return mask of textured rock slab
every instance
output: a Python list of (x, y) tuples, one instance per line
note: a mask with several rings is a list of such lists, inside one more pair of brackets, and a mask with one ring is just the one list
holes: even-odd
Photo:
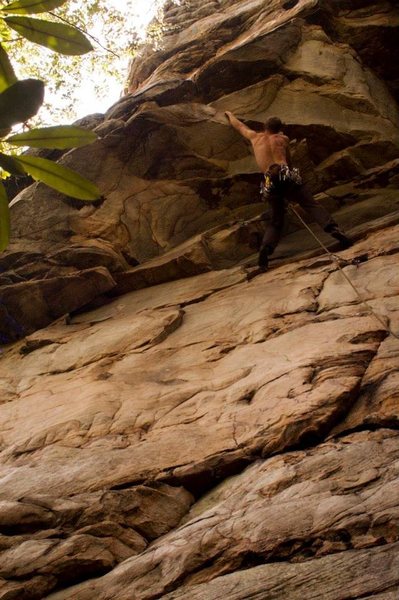
[[(399, 570), (398, 558), (399, 545), (396, 543), (369, 550), (343, 552), (329, 557), (297, 564), (274, 564), (250, 568), (233, 574), (218, 578), (207, 584), (187, 587), (163, 596), (165, 600), (182, 600), (189, 597), (195, 600), (259, 600), (266, 598), (270, 600), (301, 600), (305, 598), (309, 600), (341, 600), (343, 592), (346, 597), (360, 597), (364, 598), (363, 594), (373, 594), (367, 599), (380, 600), (396, 600), (399, 590), (398, 574)], [(393, 591), (377, 593), (387, 588)]]
[(211, 261), (205, 245), (199, 239), (193, 242), (190, 242), (182, 247), (157, 259), (153, 259), (144, 265), (115, 275), (117, 286), (114, 291), (117, 295), (151, 286), (158, 285), (168, 281), (172, 281), (211, 271), (212, 267)]
[[(159, 479), (186, 487), (198, 495), (260, 457), (320, 440), (368, 388), (364, 373), (370, 372), (385, 334), (380, 325), (343, 294), (318, 313), (320, 292), (334, 276), (332, 264), (322, 259), (287, 265), (247, 282), (242, 269), (209, 273), (185, 281), (181, 290), (171, 283), (133, 293), (66, 326), (62, 322), (39, 332), (3, 355), (1, 362), (2, 396), (1, 485), (3, 515), (4, 589), (17, 595), (28, 594), (29, 585), (16, 581), (22, 569), (31, 582), (30, 599), (37, 584), (42, 597), (56, 587), (70, 586), (78, 578), (98, 576), (121, 562), (122, 576), (114, 569), (103, 584), (100, 578), (90, 594), (106, 598), (108, 591), (116, 598), (152, 598), (182, 586), (195, 585), (258, 562), (304, 558), (394, 542), (397, 538), (397, 490), (394, 481), (396, 455), (391, 452), (392, 432), (356, 435), (306, 453), (288, 453), (250, 468), (201, 499), (184, 518), (182, 529), (171, 519), (169, 505), (179, 518), (185, 514), (191, 501), (186, 491), (179, 511), (164, 498), (159, 509), (142, 519), (130, 520), (128, 492), (140, 481)], [(364, 288), (374, 290), (372, 299), (390, 315), (395, 314), (388, 282), (395, 271), (394, 254), (397, 250), (397, 227), (377, 232), (346, 253), (350, 256), (369, 250), (370, 261), (359, 266)], [(59, 521), (76, 522), (76, 527), (59, 541)], [(168, 532), (168, 523), (176, 530), (144, 551), (146, 541)], [(79, 599), (81, 586), (59, 594)], [(37, 558), (29, 572), (25, 552)], [(296, 457), (309, 463), (295, 473)], [(255, 491), (265, 476), (267, 491)], [(37, 499), (44, 489), (53, 499)], [(154, 570), (154, 551), (162, 566)], [(35, 533), (24, 532), (24, 521)], [(160, 514), (159, 527), (150, 525)], [(374, 262), (380, 267), (375, 271), (369, 267)], [(75, 576), (67, 569), (73, 563)]]
[[(139, 61), (134, 61), (130, 75), (130, 89), (134, 90), (145, 81), (147, 85), (154, 81), (175, 79), (177, 73), (196, 75), (201, 84), (199, 91), (210, 93), (202, 83), (214, 81), (214, 85), (219, 93), (222, 86), (214, 76), (220, 54), (227, 67), (223, 75), (223, 85), (235, 89), (243, 86), (237, 73), (245, 77), (245, 69), (250, 61), (251, 52), (247, 48), (258, 54), (262, 69), (275, 67), (281, 63), (281, 56), (271, 47), (262, 53), (256, 42), (260, 40), (259, 46), (262, 46), (262, 38), (269, 34), (273, 35), (273, 31), (276, 26), (284, 26), (299, 13), (314, 6), (314, 0), (306, 0), (288, 15), (285, 11), (281, 11), (279, 0), (274, 0), (267, 6), (259, 0), (244, 3), (230, 2), (220, 6), (211, 5), (199, 6), (197, 2), (188, 8), (188, 12), (195, 12), (188, 21), (188, 27), (168, 39), (166, 48), (157, 53), (149, 52)], [(287, 37), (279, 47), (286, 49), (296, 43)], [(243, 33), (242, 27), (245, 22), (249, 24)], [(275, 22), (271, 23), (274, 16)]]
[(111, 245), (97, 240), (94, 240), (82, 245), (71, 245), (70, 247), (62, 248), (50, 255), (51, 259), (55, 262), (61, 265), (72, 266), (82, 269), (87, 269), (99, 266), (104, 266), (112, 273), (125, 270), (129, 266), (125, 259), (113, 249)]
[[(399, 309), (396, 270), (398, 252), (397, 227), (379, 232), (373, 236), (376, 246), (381, 245), (386, 247), (385, 266), (389, 263), (395, 266), (392, 271), (392, 277), (383, 275), (384, 268), (381, 258), (377, 257), (358, 267), (355, 273), (348, 272), (360, 293), (381, 320), (386, 322), (392, 333), (381, 345), (376, 356), (365, 373), (362, 392), (353, 408), (345, 419), (334, 430), (334, 434), (366, 427), (387, 426), (397, 427), (398, 419), (398, 382), (399, 360)], [(325, 281), (325, 287), (320, 295), (321, 308), (329, 310), (333, 307), (334, 312), (341, 314), (353, 313), (353, 303), (355, 299), (349, 286), (341, 287), (336, 272)], [(368, 249), (373, 255), (373, 249), (366, 241), (358, 245), (359, 251)], [(372, 278), (365, 275), (367, 271), (374, 273)], [(367, 312), (365, 305), (362, 311)], [(326, 295), (329, 294), (329, 302)], [(361, 277), (361, 273), (366, 277)]]
[[(369, 141), (357, 144), (345, 150), (342, 150), (333, 154), (326, 160), (321, 163), (318, 168), (319, 173), (325, 181), (329, 180), (335, 184), (341, 179), (347, 180), (352, 174), (353, 178), (366, 174), (365, 181), (370, 181), (371, 177), (367, 174), (375, 172), (375, 179), (377, 179), (377, 175), (381, 170), (388, 171), (390, 163), (394, 167), (395, 160), (398, 154), (398, 146), (387, 140), (377, 140), (373, 141)], [(380, 165), (386, 165), (381, 168)]]
[(263, 225), (255, 221), (247, 223), (236, 222), (215, 228), (201, 236), (197, 236), (158, 258), (154, 258), (135, 268), (113, 274), (117, 283), (111, 295), (121, 295), (130, 291), (158, 285), (171, 281), (179, 280), (196, 275), (209, 272), (213, 269), (225, 269), (230, 266), (234, 266), (242, 260), (253, 254), (254, 250), (249, 244), (250, 234), (256, 231), (258, 235), (263, 235)]
[[(364, 380), (364, 388), (353, 408), (345, 419), (333, 430), (332, 434), (337, 435), (343, 432), (360, 429), (371, 428), (382, 426), (397, 428), (399, 423), (398, 401), (399, 397), (399, 355), (398, 340), (391, 337), (383, 343), (379, 352), (367, 371)], [(396, 303), (396, 315), (399, 311), (399, 307)], [(395, 324), (399, 325), (397, 317)]]
[[(52, 599), (87, 600), (95, 595), (102, 600), (114, 598), (121, 600), (134, 597), (140, 600), (156, 598), (182, 585), (193, 585), (210, 581), (216, 577), (258, 562), (270, 562), (289, 558), (301, 561), (305, 558), (318, 557), (352, 548), (359, 549), (382, 543), (394, 544), (398, 539), (398, 512), (397, 508), (399, 441), (397, 433), (382, 430), (373, 434), (356, 434), (336, 443), (324, 444), (310, 451), (289, 453), (255, 464), (238, 476), (227, 481), (207, 499), (202, 499), (203, 506), (194, 507), (185, 524), (158, 541), (139, 557), (128, 560), (103, 578), (56, 595)], [(364, 586), (365, 593), (398, 587), (398, 569), (392, 561), (397, 561), (397, 552), (387, 546), (382, 549), (357, 554), (345, 553), (324, 560), (336, 561), (353, 565), (354, 571), (351, 579)], [(301, 572), (311, 574), (315, 562), (298, 565), (271, 565), (264, 567), (271, 577), (273, 567), (282, 579), (298, 572), (298, 579), (291, 579), (292, 590), (302, 581)], [(381, 585), (376, 572), (383, 561), (386, 565), (382, 571), (385, 582)], [(330, 584), (322, 563), (320, 569), (331, 586), (331, 595), (338, 582), (334, 577)], [(360, 565), (375, 564), (372, 572), (366, 574)]]
[[(273, 73), (280, 69), (281, 75), (274, 75), (265, 81), (261, 81), (217, 100), (211, 105), (220, 110), (232, 110), (242, 117), (263, 123), (266, 115), (278, 114), (287, 124), (311, 125), (313, 129), (318, 126), (327, 127), (334, 123), (334, 129), (341, 133), (350, 135), (360, 139), (368, 134), (398, 141), (399, 113), (395, 102), (383, 85), (369, 70), (364, 68), (347, 46), (334, 44), (321, 28), (313, 27), (305, 27), (300, 35), (302, 39), (294, 53), (285, 52), (286, 63), (276, 68)], [(256, 51), (253, 50), (253, 62), (257, 60)], [(284, 73), (291, 75), (289, 79), (284, 79)], [(267, 43), (273, 45), (272, 40), (266, 39)], [(284, 39), (284, 34), (280, 33), (280, 39)], [(224, 61), (226, 57), (222, 56), (219, 60)], [(353, 174), (347, 171), (349, 177)]]
[[(398, 258), (396, 254), (392, 256), (383, 256), (374, 258), (358, 266), (348, 266), (343, 269), (344, 273), (348, 276), (364, 300), (370, 300), (380, 297), (397, 296), (399, 293), (399, 275), (396, 271), (395, 267), (398, 263)], [(340, 305), (358, 302), (359, 298), (355, 292), (348, 284), (344, 284), (344, 280), (340, 271), (335, 271), (324, 283), (323, 289), (319, 297), (319, 310), (330, 310), (335, 307)]]
[(56, 588), (80, 579), (102, 574), (127, 558), (144, 551), (150, 541), (167, 532), (178, 523), (192, 502), (191, 496), (183, 489), (173, 488), (163, 484), (149, 486), (140, 486), (125, 490), (118, 490), (63, 498), (41, 495), (19, 502), (0, 502), (0, 572), (3, 584), (0, 588), (0, 597), (8, 597), (6, 593), (15, 593), (15, 598), (36, 599)]
[[(3, 434), (4, 458), (8, 457), (1, 470), (4, 498), (36, 492), (43, 488), (64, 493), (75, 493), (160, 476), (183, 481), (196, 488), (201, 478), (210, 479), (214, 470), (224, 472), (237, 462), (248, 461), (255, 452), (271, 453), (297, 443), (307, 435), (321, 435), (354, 398), (364, 372), (377, 349), (384, 334), (373, 319), (353, 317), (321, 323), (310, 322), (318, 287), (325, 277), (324, 273), (306, 274), (289, 282), (290, 268), (254, 280), (217, 293), (204, 302), (186, 307), (184, 316), (178, 308), (141, 313), (134, 319), (127, 315), (117, 325), (110, 319), (101, 323), (75, 325), (68, 338), (38, 349), (17, 361), (12, 353), (3, 360), (5, 387), (12, 401), (1, 407), (2, 417), (10, 426)], [(7, 371), (7, 360), (13, 361), (13, 373)], [(36, 476), (26, 478), (26, 468)], [(357, 342), (362, 334), (365, 342)]]
[(396, 48), (396, 43), (399, 26), (399, 11), (394, 0), (382, 2), (370, 2), (358, 4), (354, 2), (344, 3), (342, 13), (338, 14), (334, 24), (336, 31), (340, 38), (349, 43), (356, 49), (363, 62), (374, 70), (379, 76), (385, 80), (395, 96), (398, 100), (399, 80), (399, 71), (396, 64), (392, 64), (391, 57), (392, 49)]
[[(100, 322), (107, 319), (126, 316), (130, 317), (141, 310), (146, 309), (172, 307), (178, 305), (183, 307), (190, 304), (198, 303), (214, 293), (223, 289), (231, 287), (247, 280), (247, 272), (241, 267), (210, 272), (198, 276), (182, 279), (177, 286), (172, 282), (135, 291), (127, 294), (106, 306), (90, 312), (76, 316), (71, 321), (75, 324), (87, 322), (91, 323)], [(66, 335), (63, 329), (61, 335)]]
[(102, 267), (82, 271), (77, 274), (4, 286), (0, 290), (0, 339), (3, 344), (16, 340), (40, 328), (44, 327), (58, 318), (83, 306), (102, 293), (109, 291), (115, 286), (115, 282), (106, 268)]
[[(11, 386), (16, 384), (15, 390), (17, 394), (28, 392), (39, 376), (50, 377), (64, 374), (87, 366), (90, 372), (91, 365), (109, 357), (122, 356), (131, 352), (139, 352), (143, 349), (156, 345), (182, 324), (183, 311), (175, 308), (156, 311), (144, 311), (135, 318), (125, 316), (117, 324), (108, 319), (104, 322), (78, 325), (71, 328), (62, 324), (54, 327), (49, 331), (42, 331), (27, 339), (20, 349), (20, 358), (18, 375), (7, 372), (7, 366), (2, 364), (2, 379)], [(103, 373), (94, 379), (98, 381), (106, 380), (107, 376)], [(89, 404), (80, 406), (84, 412), (89, 408)], [(78, 341), (78, 348), (74, 345)]]

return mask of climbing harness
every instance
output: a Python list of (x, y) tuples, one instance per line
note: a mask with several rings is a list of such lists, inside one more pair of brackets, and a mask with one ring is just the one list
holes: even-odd
[(269, 167), (268, 171), (264, 173), (264, 177), (261, 183), (260, 192), (263, 197), (270, 193), (282, 193), (288, 187), (292, 185), (297, 186), (302, 185), (302, 179), (298, 168), (289, 169), (288, 165), (273, 164)]
[[(303, 219), (292, 203), (288, 203), (288, 208), (298, 219), (301, 223), (309, 232), (324, 251), (337, 265), (341, 273), (347, 282), (351, 287), (359, 299), (373, 316), (374, 316), (387, 332), (397, 339), (399, 339), (399, 335), (395, 334), (392, 330), (390, 326), (386, 324), (381, 316), (377, 314), (369, 303), (363, 298), (358, 290), (343, 269), (343, 267), (353, 263), (342, 258), (331, 252)], [(353, 264), (358, 264), (360, 261), (356, 262)]]

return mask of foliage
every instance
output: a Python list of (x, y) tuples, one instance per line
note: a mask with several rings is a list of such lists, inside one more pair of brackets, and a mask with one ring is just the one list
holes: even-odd
[[(146, 23), (153, 14), (160, 10), (164, 0), (70, 0), (47, 15), (46, 19), (72, 24), (81, 31), (88, 31), (93, 35), (89, 37), (96, 51), (82, 56), (66, 56), (56, 53), (52, 53), (39, 46), (28, 43), (29, 52), (23, 52), (22, 41), (18, 40), (9, 45), (9, 55), (18, 61), (19, 73), (24, 77), (43, 78), (43, 72), (51, 75), (46, 82), (46, 98), (40, 115), (43, 120), (48, 122), (50, 117), (52, 123), (60, 123), (66, 120), (73, 121), (78, 117), (93, 111), (93, 102), (106, 98), (109, 104), (117, 100), (119, 92), (125, 85), (129, 61), (136, 52), (143, 40)], [(78, 115), (76, 107), (83, 105)], [(84, 87), (76, 83), (84, 80)], [(50, 100), (57, 97), (56, 103)]]
[[(17, 176), (27, 174), (57, 190), (70, 196), (84, 200), (97, 200), (101, 195), (96, 186), (70, 169), (46, 159), (24, 155), (19, 155), (11, 149), (7, 154), (1, 150), (13, 146), (28, 146), (63, 149), (80, 146), (93, 142), (96, 138), (93, 133), (80, 128), (69, 126), (38, 128), (15, 135), (10, 135), (13, 127), (18, 124), (24, 123), (37, 114), (44, 101), (44, 84), (42, 80), (33, 78), (18, 80), (7, 51), (12, 42), (12, 31), (17, 32), (23, 38), (45, 47), (54, 52), (70, 56), (79, 56), (88, 52), (92, 49), (91, 43), (79, 29), (63, 22), (57, 22), (52, 19), (32, 17), (26, 15), (46, 13), (65, 4), (66, 0), (16, 0), (0, 6), (0, 138), (0, 176), (4, 178), (10, 174)], [(8, 246), (10, 223), (7, 196), (3, 185), (0, 181), (0, 252)]]

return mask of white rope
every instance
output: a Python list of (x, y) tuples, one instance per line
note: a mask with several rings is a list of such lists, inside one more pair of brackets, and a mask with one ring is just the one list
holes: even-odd
[(345, 263), (348, 262), (331, 252), (302, 218), (291, 202), (288, 205), (289, 210), (294, 214), (302, 224), (309, 232), (325, 252), (334, 261), (335, 261), (341, 273), (347, 282), (351, 287), (359, 299), (367, 308), (370, 313), (374, 316), (387, 332), (397, 339), (399, 339), (399, 335), (395, 334), (390, 327), (386, 323), (381, 316), (376, 313), (372, 307), (361, 295), (356, 287), (342, 268), (341, 263)]

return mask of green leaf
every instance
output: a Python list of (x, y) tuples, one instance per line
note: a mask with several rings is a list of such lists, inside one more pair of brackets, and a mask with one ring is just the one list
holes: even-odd
[(11, 13), (14, 14), (30, 14), (39, 13), (43, 12), (50, 11), (61, 6), (66, 3), (67, 0), (18, 0), (3, 7), (1, 11), (7, 14)]
[(10, 217), (8, 201), (7, 194), (4, 186), (0, 181), (0, 251), (4, 251), (8, 245), (10, 234)]
[(5, 42), (10, 40), (13, 34), (10, 30), (5, 24), (3, 20), (3, 18), (1, 18), (0, 23), (0, 38), (2, 42)]
[(7, 142), (19, 146), (29, 146), (42, 148), (63, 149), (80, 147), (94, 142), (97, 138), (96, 134), (92, 132), (75, 126), (55, 126), (29, 130), (21, 134), (17, 134), (7, 139)]
[(1, 153), (0, 154), (0, 166), (3, 170), (12, 175), (17, 176), (24, 176), (26, 173), (22, 166), (16, 161), (14, 157)]
[(6, 129), (16, 124), (25, 122), (37, 113), (43, 102), (44, 96), (44, 82), (34, 79), (27, 79), (16, 82), (0, 94), (0, 129)]
[(36, 180), (42, 181), (44, 183), (60, 192), (78, 199), (92, 201), (100, 198), (101, 194), (96, 185), (84, 178), (74, 171), (68, 168), (47, 159), (28, 156), (18, 156), (17, 160), (25, 170), (29, 174)]
[(7, 53), (4, 49), (0, 43), (0, 93), (2, 92), (17, 81), (17, 78), (15, 74)]
[(91, 43), (79, 30), (72, 26), (28, 17), (18, 16), (4, 18), (8, 26), (30, 41), (46, 47), (53, 51), (67, 55), (81, 55), (93, 50)]

